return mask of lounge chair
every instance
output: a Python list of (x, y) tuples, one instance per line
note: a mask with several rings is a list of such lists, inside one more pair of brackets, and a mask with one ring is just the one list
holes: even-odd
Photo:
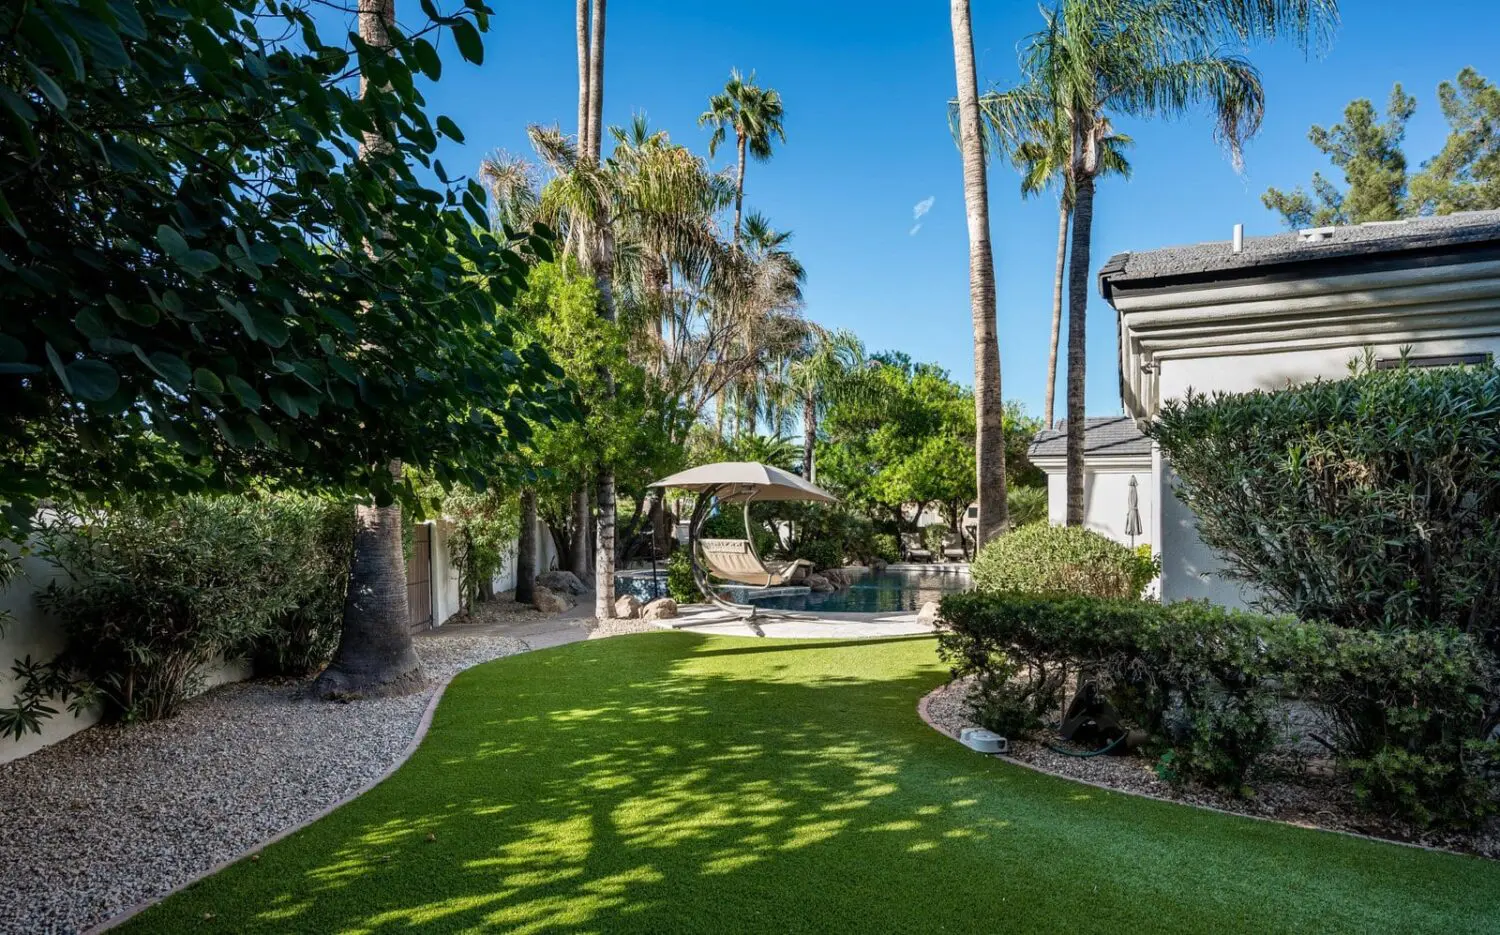
[(910, 561), (927, 562), (932, 560), (934, 554), (924, 547), (921, 538), (915, 534), (906, 533), (901, 535), (902, 557), (903, 561)]
[(705, 568), (712, 577), (760, 588), (793, 584), (803, 581), (813, 568), (812, 563), (804, 559), (762, 562), (755, 552), (751, 542), (741, 539), (699, 539), (698, 543)]
[(963, 542), (959, 535), (951, 532), (944, 537), (943, 550), (943, 556), (945, 560), (955, 562), (964, 562), (968, 560), (968, 555), (964, 548)]

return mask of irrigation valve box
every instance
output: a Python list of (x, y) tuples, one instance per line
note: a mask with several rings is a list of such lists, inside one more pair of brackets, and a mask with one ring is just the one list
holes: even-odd
[(960, 742), (978, 752), (986, 754), (1003, 754), (1008, 752), (1008, 743), (1007, 738), (983, 728), (972, 727), (963, 729), (960, 733)]

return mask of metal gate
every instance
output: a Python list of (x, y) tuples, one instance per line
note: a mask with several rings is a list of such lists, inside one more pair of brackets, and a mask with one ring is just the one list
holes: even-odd
[(414, 526), (412, 551), (406, 566), (407, 594), (410, 627), (414, 631), (431, 629), (433, 622), (433, 611), (431, 581), (432, 554), (431, 525), (424, 523)]

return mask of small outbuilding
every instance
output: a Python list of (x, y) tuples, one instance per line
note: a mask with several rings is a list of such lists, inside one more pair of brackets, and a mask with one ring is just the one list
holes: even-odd
[[(1135, 420), (1130, 416), (1090, 417), (1085, 420), (1084, 467), (1084, 526), (1128, 546), (1156, 544), (1153, 522), (1156, 491), (1151, 440), (1141, 432)], [(1028, 451), (1029, 460), (1047, 475), (1048, 521), (1055, 526), (1063, 524), (1066, 517), (1066, 488), (1067, 420), (1036, 435)]]

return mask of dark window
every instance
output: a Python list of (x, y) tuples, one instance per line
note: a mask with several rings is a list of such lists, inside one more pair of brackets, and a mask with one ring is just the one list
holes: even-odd
[(1398, 369), (1404, 365), (1413, 368), (1422, 368), (1473, 365), (1489, 365), (1492, 361), (1492, 354), (1485, 352), (1469, 354), (1414, 356), (1387, 358), (1379, 358), (1376, 363), (1376, 368), (1382, 370)]

